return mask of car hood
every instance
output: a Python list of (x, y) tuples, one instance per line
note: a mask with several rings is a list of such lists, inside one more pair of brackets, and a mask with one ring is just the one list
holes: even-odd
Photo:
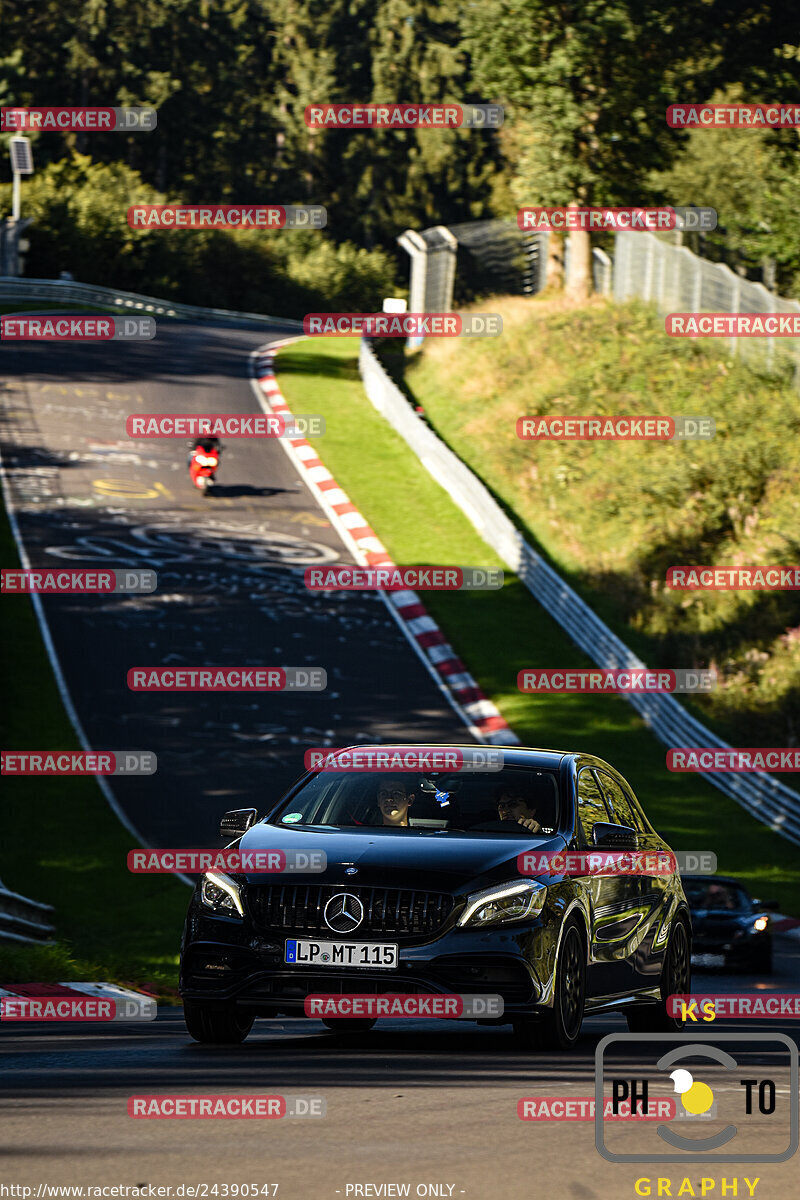
[[(240, 849), (324, 851), (328, 866), (323, 873), (283, 874), (252, 873), (247, 875), (247, 883), (293, 882), (350, 883), (354, 885), (389, 886), (448, 891), (472, 883), (481, 884), (517, 876), (517, 855), (532, 850), (562, 850), (566, 843), (561, 835), (543, 834), (529, 836), (476, 833), (460, 833), (417, 829), (394, 831), (379, 827), (355, 831), (335, 829), (291, 829), (260, 823), (248, 831), (240, 840)], [(347, 866), (356, 868), (356, 874), (344, 874)]]

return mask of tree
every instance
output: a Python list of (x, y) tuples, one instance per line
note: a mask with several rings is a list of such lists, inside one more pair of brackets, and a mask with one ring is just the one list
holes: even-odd
[[(514, 165), (513, 193), (519, 205), (606, 205), (647, 203), (652, 194), (652, 172), (668, 167), (686, 138), (666, 127), (665, 108), (674, 100), (704, 101), (716, 82), (746, 71), (751, 82), (768, 78), (769, 65), (783, 64), (782, 88), (791, 74), (782, 45), (786, 35), (777, 16), (781, 6), (771, 0), (749, 3), (654, 0), (577, 0), (552, 4), (547, 0), (482, 0), (465, 10), (465, 43), (472, 53), (476, 82), (510, 106), (513, 121), (506, 134)], [(571, 250), (585, 260), (588, 253), (588, 235), (571, 236)], [(744, 67), (746, 52), (753, 66)]]

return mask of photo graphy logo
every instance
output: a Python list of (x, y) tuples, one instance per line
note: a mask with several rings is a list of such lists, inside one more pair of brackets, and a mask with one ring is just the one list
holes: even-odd
[[(706, 1024), (698, 1041), (696, 1033), (622, 1033), (605, 1035), (598, 1044), (595, 1055), (595, 1135), (597, 1151), (610, 1162), (639, 1163), (779, 1163), (791, 1158), (798, 1149), (798, 1051), (795, 1042), (783, 1032), (726, 1033)], [(643, 1113), (665, 1095), (678, 1098), (675, 1121), (642, 1124), (637, 1135), (627, 1134), (605, 1118), (606, 1100), (611, 1099), (612, 1111), (624, 1101)]]

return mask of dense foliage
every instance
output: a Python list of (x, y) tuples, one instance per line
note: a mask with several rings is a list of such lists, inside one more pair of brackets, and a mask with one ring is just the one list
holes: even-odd
[[(704, 101), (725, 87), (748, 100), (798, 100), (798, 23), (782, 0), (669, 0), (478, 0), (463, 7), (448, 0), (144, 0), (134, 7), (117, 0), (0, 0), (3, 46), (0, 61), (0, 103), (24, 105), (152, 105), (158, 109), (158, 130), (136, 134), (34, 134), (34, 155), (43, 184), (25, 183), (26, 214), (37, 216), (29, 274), (63, 270), (111, 283), (122, 269), (126, 285), (177, 294), (244, 277), (239, 265), (253, 256), (247, 284), (263, 308), (276, 292), (302, 307), (307, 297), (288, 285), (282, 270), (315, 280), (313, 252), (285, 234), (273, 248), (231, 235), (146, 233), (140, 241), (125, 229), (125, 210), (132, 194), (191, 202), (324, 203), (330, 215), (318, 272), (328, 280), (335, 265), (371, 299), (378, 271), (381, 291), (396, 287), (397, 235), (405, 228), (512, 214), (519, 203), (638, 203), (661, 196), (716, 206), (723, 226), (714, 251), (755, 272), (765, 265), (784, 293), (800, 287), (800, 242), (792, 227), (791, 199), (797, 183), (796, 132), (739, 134), (734, 143), (717, 134), (688, 135), (666, 129), (663, 109), (674, 100)], [(503, 130), (316, 131), (305, 126), (303, 111), (311, 101), (454, 101), (500, 101), (509, 107)], [(360, 258), (355, 248), (387, 251), (391, 258)], [(757, 147), (758, 169), (747, 177), (747, 154)], [(724, 171), (729, 153), (738, 159), (732, 179)]]

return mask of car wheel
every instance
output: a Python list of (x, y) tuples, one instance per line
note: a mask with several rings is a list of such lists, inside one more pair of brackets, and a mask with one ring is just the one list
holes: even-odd
[(572, 920), (566, 927), (563, 937), (556, 972), (553, 1007), (543, 1013), (535, 1020), (525, 1020), (515, 1021), (513, 1027), (516, 1038), (532, 1048), (546, 1050), (566, 1050), (574, 1046), (579, 1036), (584, 1014), (586, 974), (586, 959), (583, 939), (576, 923)]
[(200, 1043), (215, 1044), (238, 1044), (244, 1041), (252, 1029), (254, 1017), (238, 1012), (234, 1005), (221, 1006), (202, 1002), (184, 1002), (184, 1018), (187, 1029), (191, 1037)]
[(323, 1024), (329, 1029), (335, 1032), (345, 1033), (358, 1032), (364, 1032), (370, 1030), (376, 1023), (376, 1018), (321, 1018)]
[(667, 1006), (668, 996), (676, 994), (688, 994), (690, 986), (690, 948), (688, 931), (684, 919), (678, 919), (674, 926), (663, 965), (661, 980), (661, 999), (656, 1003), (632, 1007), (625, 1013), (629, 1030), (638, 1033), (676, 1032), (685, 1028), (685, 1020), (680, 1017), (674, 1017), (669, 1014)]

